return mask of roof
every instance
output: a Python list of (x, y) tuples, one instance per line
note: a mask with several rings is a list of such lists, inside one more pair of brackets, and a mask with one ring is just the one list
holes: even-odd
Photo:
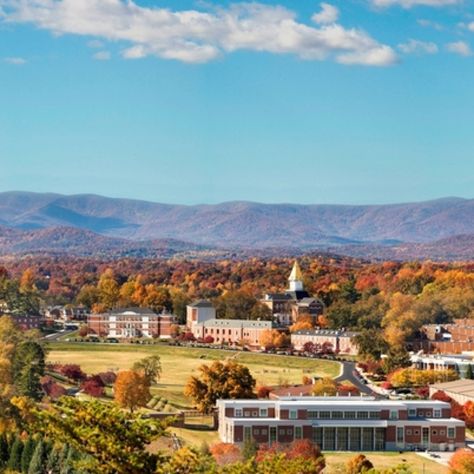
[(449, 382), (438, 383), (430, 385), (430, 389), (439, 390), (453, 393), (470, 397), (474, 400), (474, 380), (466, 379), (462, 379)]
[(120, 315), (127, 314), (134, 315), (132, 314), (141, 315), (147, 315), (158, 316), (154, 311), (148, 308), (132, 307), (128, 308), (118, 308), (114, 310), (109, 311), (105, 314), (116, 315)]
[(318, 330), (299, 330), (292, 333), (292, 335), (301, 335), (316, 336), (349, 337), (353, 337), (357, 335), (357, 332), (337, 330)]
[(299, 265), (297, 261), (295, 260), (292, 270), (289, 277), (289, 281), (303, 281), (303, 276)]
[(196, 326), (210, 327), (215, 328), (261, 328), (270, 329), (273, 327), (273, 323), (271, 321), (251, 320), (243, 320), (221, 319), (210, 319), (200, 323), (196, 323)]
[(303, 306), (310, 305), (314, 303), (318, 303), (322, 305), (323, 303), (318, 298), (310, 297), (303, 297), (298, 303), (299, 306)]
[(199, 300), (188, 306), (197, 308), (200, 307), (213, 307), (212, 303), (210, 301), (202, 299), (203, 300)]
[(286, 291), (286, 294), (290, 296), (293, 300), (297, 300), (297, 301), (301, 300), (310, 296), (308, 292), (304, 290), (299, 290), (297, 291)]
[(291, 299), (291, 297), (289, 294), (285, 293), (266, 293), (265, 296), (265, 300), (284, 300), (286, 301)]

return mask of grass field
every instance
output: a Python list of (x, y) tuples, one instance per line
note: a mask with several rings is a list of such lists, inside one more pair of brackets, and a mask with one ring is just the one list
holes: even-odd
[[(422, 457), (412, 452), (406, 452), (401, 454), (397, 452), (368, 452), (364, 453), (373, 464), (375, 468), (389, 468), (405, 462), (410, 465), (417, 474), (448, 474), (448, 468), (440, 464)], [(326, 468), (323, 474), (342, 474), (346, 472), (344, 467), (348, 460), (359, 453), (349, 452), (325, 452), (324, 454), (326, 461)]]
[(334, 377), (339, 374), (340, 363), (331, 361), (243, 352), (170, 346), (164, 344), (145, 346), (110, 344), (49, 343), (48, 362), (79, 364), (86, 373), (95, 373), (108, 370), (121, 370), (130, 368), (135, 362), (151, 354), (158, 354), (161, 359), (163, 371), (159, 386), (153, 388), (153, 393), (165, 397), (176, 406), (185, 407), (189, 404), (182, 393), (184, 384), (200, 365), (217, 360), (223, 360), (231, 358), (249, 367), (258, 385), (280, 385), (283, 381), (292, 384), (301, 383), (303, 375), (324, 376)]

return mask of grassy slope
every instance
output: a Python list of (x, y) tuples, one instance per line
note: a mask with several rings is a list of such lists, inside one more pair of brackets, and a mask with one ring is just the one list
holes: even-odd
[[(429, 460), (411, 452), (405, 452), (401, 454), (397, 452), (363, 452), (376, 468), (387, 468), (396, 466), (404, 461), (408, 463), (417, 474), (448, 474), (448, 468), (434, 461)], [(324, 452), (327, 467), (324, 474), (338, 474), (346, 472), (344, 467), (348, 460), (358, 453), (338, 452)]]
[(304, 374), (335, 377), (339, 372), (340, 364), (332, 361), (320, 360), (232, 351), (169, 346), (164, 344), (148, 346), (116, 344), (49, 343), (48, 361), (52, 362), (79, 364), (87, 373), (95, 373), (107, 370), (120, 370), (130, 368), (134, 362), (151, 354), (157, 354), (161, 357), (163, 372), (159, 386), (154, 388), (152, 392), (163, 396), (176, 405), (186, 406), (188, 403), (182, 394), (184, 384), (200, 365), (204, 363), (232, 358), (249, 367), (257, 381), (257, 385), (277, 385), (284, 380), (290, 383), (300, 383)]

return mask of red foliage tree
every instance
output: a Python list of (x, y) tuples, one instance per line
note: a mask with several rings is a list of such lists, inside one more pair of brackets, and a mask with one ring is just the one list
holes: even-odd
[(269, 394), (270, 394), (272, 390), (270, 387), (264, 386), (260, 386), (256, 388), (257, 398), (262, 398), (264, 399), (269, 398)]

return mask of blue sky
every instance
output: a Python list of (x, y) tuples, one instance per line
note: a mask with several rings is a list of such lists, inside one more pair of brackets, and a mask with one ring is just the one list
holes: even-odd
[(445, 196), (474, 197), (474, 6), (470, 0), (350, 0), (322, 3), (305, 0), (255, 3), (187, 1), (54, 0), (0, 0), (0, 191), (21, 190), (100, 194), (186, 204), (243, 200), (312, 203), (383, 203), (430, 199)]

